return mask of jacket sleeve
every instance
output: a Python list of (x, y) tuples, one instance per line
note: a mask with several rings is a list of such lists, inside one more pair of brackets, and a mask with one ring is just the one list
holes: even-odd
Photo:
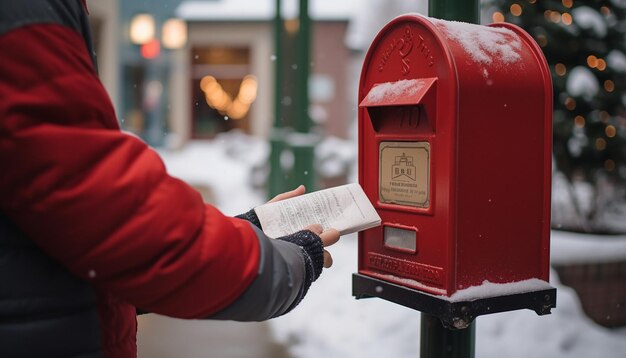
[[(183, 318), (201, 318), (224, 312), (223, 317), (244, 320), (259, 320), (283, 313), (302, 293), (303, 259), (297, 245), (274, 244), (246, 221), (224, 216), (216, 208), (204, 204), (199, 194), (183, 182), (168, 175), (158, 155), (138, 139), (119, 130), (112, 105), (96, 75), (84, 41), (76, 31), (65, 26), (53, 24), (23, 26), (0, 36), (0, 210), (13, 221), (39, 246), (73, 273), (147, 311)], [(247, 312), (226, 310), (243, 295), (265, 298)], [(267, 296), (272, 291), (279, 294), (272, 299)]]

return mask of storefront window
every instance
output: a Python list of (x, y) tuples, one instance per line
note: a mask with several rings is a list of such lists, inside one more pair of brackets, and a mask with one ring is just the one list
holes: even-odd
[(192, 138), (210, 138), (218, 133), (237, 128), (249, 132), (249, 116), (250, 109), (256, 97), (257, 85), (256, 78), (250, 74), (250, 53), (249, 48), (211, 46), (213, 47), (192, 48)]

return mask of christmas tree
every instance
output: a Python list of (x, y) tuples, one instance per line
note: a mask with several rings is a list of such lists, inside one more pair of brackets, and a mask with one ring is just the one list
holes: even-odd
[[(506, 21), (518, 25), (530, 33), (543, 50), (551, 70), (554, 92), (553, 152), (556, 168), (568, 181), (576, 220), (565, 220), (557, 226), (565, 225), (567, 229), (600, 232), (615, 231), (603, 217), (610, 211), (623, 207), (626, 176), (626, 0), (489, 0), (484, 3), (484, 13), (494, 22)], [(589, 194), (587, 199), (581, 198), (576, 188), (577, 183), (586, 183)]]

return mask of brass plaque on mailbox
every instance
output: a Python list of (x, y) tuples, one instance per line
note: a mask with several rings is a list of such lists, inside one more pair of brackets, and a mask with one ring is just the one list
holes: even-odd
[(388, 141), (379, 143), (379, 199), (381, 203), (404, 205), (422, 208), (428, 208), (430, 204), (430, 142), (394, 142)]

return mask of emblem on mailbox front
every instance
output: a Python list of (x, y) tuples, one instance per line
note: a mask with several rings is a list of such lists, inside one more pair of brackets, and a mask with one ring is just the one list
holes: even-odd
[(392, 167), (392, 180), (408, 180), (415, 181), (416, 179), (415, 175), (416, 169), (413, 163), (413, 157), (406, 156), (404, 153), (400, 156), (396, 156), (395, 163)]

